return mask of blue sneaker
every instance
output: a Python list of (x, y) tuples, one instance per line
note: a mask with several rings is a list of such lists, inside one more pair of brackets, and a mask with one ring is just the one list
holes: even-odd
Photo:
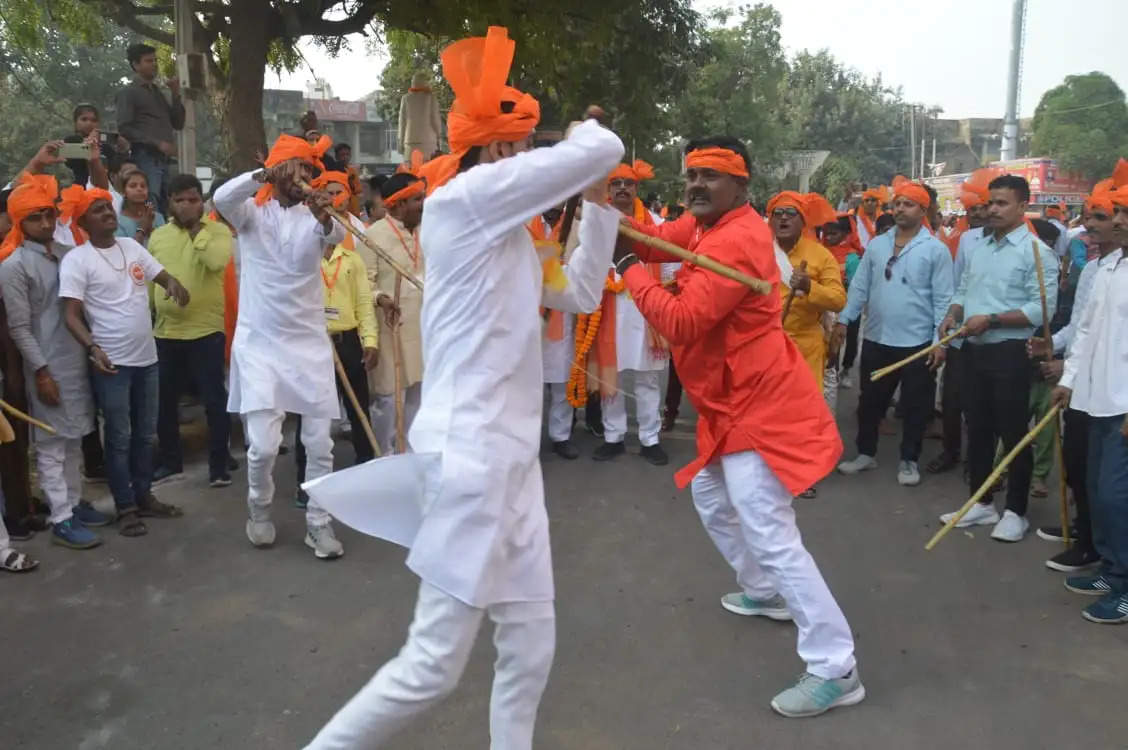
[(1128, 622), (1128, 594), (1122, 594), (1110, 593), (1083, 610), (1081, 615), (1088, 621), (1101, 624), (1120, 624)]
[(102, 513), (93, 507), (88, 501), (82, 500), (72, 510), (73, 517), (79, 520), (83, 526), (95, 528), (110, 525), (115, 520), (111, 517)]
[(103, 540), (84, 526), (76, 518), (72, 517), (63, 522), (54, 524), (52, 530), (52, 543), (73, 549), (89, 549), (100, 545)]
[(1104, 597), (1112, 592), (1112, 587), (1106, 578), (1102, 575), (1077, 576), (1065, 578), (1064, 585), (1069, 591), (1083, 595)]
[(305, 491), (299, 488), (295, 497), (295, 506), (299, 509), (305, 510), (308, 506), (309, 497)]
[(825, 679), (806, 672), (799, 679), (796, 685), (782, 692), (772, 700), (771, 707), (778, 713), (789, 718), (799, 718), (816, 716), (836, 707), (855, 705), (865, 698), (866, 693), (855, 668), (845, 677), (837, 679)]
[(723, 608), (732, 613), (744, 616), (763, 616), (776, 621), (788, 621), (792, 619), (790, 612), (781, 595), (775, 594), (771, 598), (762, 600), (752, 599), (740, 591), (722, 596), (721, 603)]

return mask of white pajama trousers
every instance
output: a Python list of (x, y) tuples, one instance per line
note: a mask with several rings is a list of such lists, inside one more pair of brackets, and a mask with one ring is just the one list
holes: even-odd
[[(395, 399), (393, 394), (373, 394), (369, 411), (370, 421), (382, 455), (389, 455), (395, 452)], [(404, 390), (404, 416), (405, 432), (408, 432), (419, 409), (421, 396), (421, 383), (415, 383)]]
[(547, 428), (548, 436), (552, 442), (562, 442), (570, 439), (572, 433), (574, 409), (567, 399), (567, 388), (566, 383), (549, 383), (549, 403), (547, 413), (548, 423)]
[[(286, 413), (279, 410), (256, 410), (244, 415), (246, 436), (249, 446), (247, 454), (248, 508), (251, 519), (257, 521), (269, 520), (275, 489), (273, 470), (282, 438), (282, 428)], [(307, 455), (306, 482), (331, 473), (333, 443), (330, 432), (332, 420), (327, 418), (316, 418), (303, 415), (301, 422), (301, 440)], [(311, 497), (306, 510), (307, 526), (323, 526), (331, 521), (329, 514)]]
[(798, 629), (798, 653), (810, 673), (826, 679), (841, 678), (855, 667), (854, 646), (851, 630), (812, 557), (803, 545), (792, 506), (792, 496), (756, 451), (747, 451), (722, 456), (702, 469), (692, 481), (693, 500), (706, 530), (725, 559), (736, 572), (738, 584), (750, 599), (769, 599), (777, 593), (783, 597)]
[(72, 439), (56, 436), (48, 436), (35, 441), (36, 461), (40, 487), (46, 497), (50, 510), (50, 523), (55, 524), (61, 523), (72, 517), (72, 510), (81, 500), (81, 476), (80, 471), (82, 459), (81, 438)]
[[(662, 396), (660, 385), (661, 371), (653, 371), (633, 371), (633, 394), (636, 405), (636, 416), (639, 426), (639, 440), (642, 446), (658, 445), (661, 426), (660, 407)], [(615, 395), (602, 401), (602, 409), (604, 432), (604, 440), (609, 443), (618, 443), (624, 440), (628, 430), (623, 371), (619, 375), (619, 386)]]
[(497, 656), (490, 705), (490, 750), (531, 750), (538, 705), (549, 676), (555, 648), (555, 619), (553, 602), (516, 602), (491, 605), (485, 610), (469, 606), (423, 581), (405, 646), (324, 726), (306, 750), (367, 750), (380, 747), (418, 715), (440, 702), (456, 688), (468, 660), (485, 613), (495, 623), (494, 640)]

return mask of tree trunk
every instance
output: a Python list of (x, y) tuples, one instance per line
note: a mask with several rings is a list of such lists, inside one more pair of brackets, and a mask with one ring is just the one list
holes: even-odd
[(248, 171), (256, 167), (255, 154), (259, 151), (266, 152), (262, 107), (265, 72), (270, 43), (270, 29), (273, 19), (273, 12), (268, 0), (241, 0), (231, 3), (229, 69), (224, 116), (224, 129), (233, 173)]

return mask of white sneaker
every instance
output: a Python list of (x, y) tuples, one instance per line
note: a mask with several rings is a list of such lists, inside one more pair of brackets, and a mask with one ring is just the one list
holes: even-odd
[[(999, 516), (992, 505), (988, 504), (976, 503), (972, 508), (956, 525), (957, 528), (963, 528), (978, 525), (988, 525), (997, 523), (999, 520)], [(942, 514), (940, 517), (941, 522), (947, 524), (951, 518), (956, 517), (956, 512)]]
[(773, 620), (782, 621), (790, 621), (792, 617), (786, 603), (779, 594), (775, 594), (771, 598), (762, 600), (753, 599), (741, 592), (727, 594), (721, 598), (722, 608), (732, 613), (744, 616), (763, 616)]
[(859, 454), (855, 459), (838, 464), (837, 468), (840, 473), (848, 475), (853, 475), (865, 471), (877, 468), (878, 464), (874, 457), (863, 454)]
[(854, 385), (853, 378), (850, 376), (848, 371), (844, 371), (840, 374), (839, 381), (839, 387), (845, 389), (851, 389)]
[(1029, 527), (1028, 520), (1010, 510), (1006, 510), (1001, 519), (995, 526), (991, 534), (992, 539), (1007, 542), (1018, 542), (1023, 539)]
[(327, 524), (323, 526), (307, 526), (307, 534), (305, 538), (305, 544), (313, 550), (318, 559), (330, 559), (339, 557), (343, 555), (343, 545), (336, 538), (331, 525)]
[(274, 524), (270, 520), (260, 521), (248, 519), (245, 529), (247, 537), (254, 547), (267, 547), (272, 546), (275, 540), (276, 532)]
[(921, 479), (917, 462), (913, 461), (906, 461), (902, 460), (899, 464), (897, 479), (902, 486), (915, 486), (919, 484)]

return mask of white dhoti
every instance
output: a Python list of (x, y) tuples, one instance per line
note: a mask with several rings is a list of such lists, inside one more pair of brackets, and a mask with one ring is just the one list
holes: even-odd
[(57, 436), (37, 437), (35, 444), (37, 468), (40, 486), (50, 507), (50, 524), (59, 524), (72, 517), (72, 511), (81, 499), (81, 479), (80, 470), (82, 459), (81, 438), (69, 438)]
[[(639, 439), (642, 446), (658, 445), (661, 426), (660, 412), (661, 394), (659, 370), (633, 371), (632, 392), (635, 399), (636, 418), (639, 425)], [(602, 411), (605, 441), (609, 443), (618, 443), (624, 440), (628, 430), (627, 417), (626, 398), (624, 394), (624, 372), (619, 372), (619, 386), (615, 395), (602, 401)]]
[(416, 716), (441, 701), (455, 689), (467, 663), (485, 613), (495, 625), (494, 642), (497, 654), (490, 706), (490, 750), (531, 750), (538, 705), (549, 675), (555, 648), (555, 619), (553, 602), (518, 602), (494, 604), (483, 610), (469, 606), (425, 582), (421, 583), (414, 617), (405, 646), (341, 709), (307, 746), (307, 750), (363, 750), (381, 747)]
[(736, 573), (738, 583), (746, 596), (753, 599), (769, 599), (777, 593), (783, 597), (798, 629), (798, 653), (810, 673), (826, 679), (841, 678), (855, 667), (854, 646), (851, 630), (812, 557), (803, 545), (792, 506), (792, 497), (757, 452), (747, 451), (723, 456), (706, 466), (693, 480), (691, 487), (695, 505), (706, 529), (718, 549)]
[(570, 439), (572, 433), (574, 408), (568, 400), (566, 394), (567, 390), (566, 383), (554, 383), (549, 383), (549, 401), (547, 413), (547, 429), (550, 440), (554, 442), (562, 442)]
[[(246, 436), (249, 446), (247, 454), (248, 508), (251, 520), (258, 521), (270, 520), (270, 511), (275, 489), (273, 470), (282, 438), (282, 428), (286, 413), (279, 410), (257, 410), (244, 414)], [(301, 422), (301, 441), (307, 456), (306, 481), (310, 481), (332, 472), (332, 456), (331, 419), (303, 416)], [(330, 515), (311, 497), (306, 508), (306, 519), (309, 526), (324, 526), (330, 522)]]
[[(395, 414), (395, 396), (391, 394), (373, 394), (370, 409), (370, 421), (382, 455), (390, 455), (395, 452), (396, 423)], [(404, 426), (405, 434), (409, 431), (420, 406), (422, 383), (418, 382), (404, 389)]]

